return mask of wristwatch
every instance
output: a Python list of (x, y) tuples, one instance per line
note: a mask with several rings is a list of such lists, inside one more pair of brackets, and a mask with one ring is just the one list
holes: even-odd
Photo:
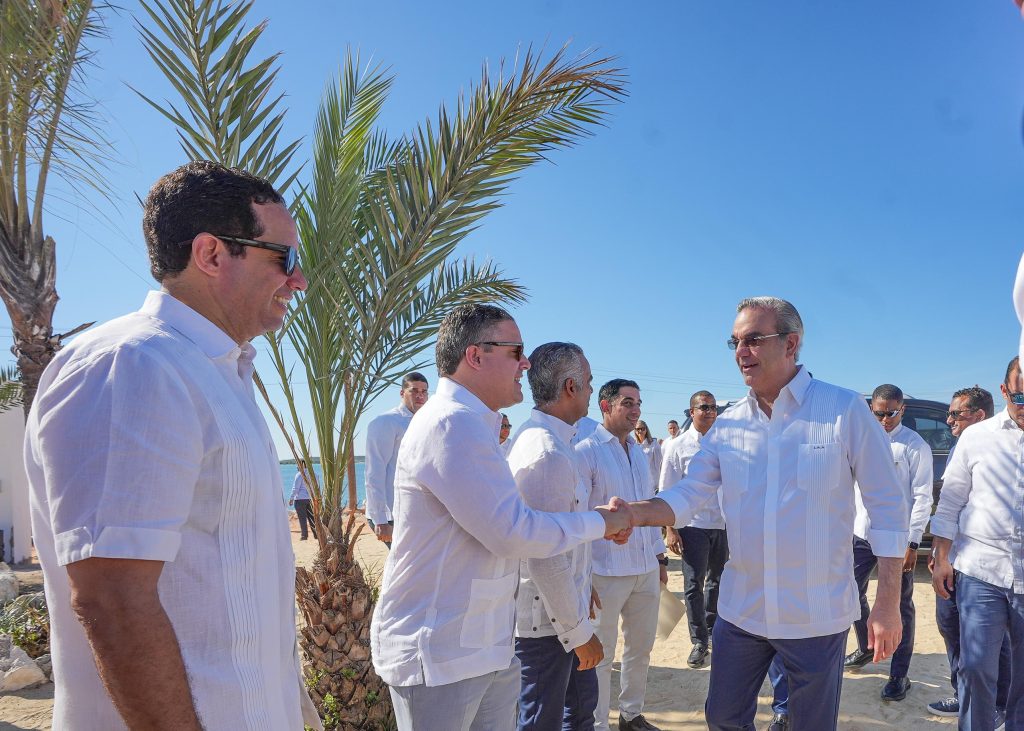
[(915, 542), (909, 542), (908, 544), (908, 548), (916, 551), (917, 550), (919, 549), (919, 543)]
[(657, 559), (659, 564), (662, 566), (666, 566), (666, 568), (669, 564), (669, 561), (667, 556), (660, 558)]

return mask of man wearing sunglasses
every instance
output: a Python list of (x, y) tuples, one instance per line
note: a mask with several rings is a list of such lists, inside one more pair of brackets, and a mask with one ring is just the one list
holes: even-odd
[[(945, 471), (943, 487), (931, 525), (934, 541), (933, 587), (940, 598), (950, 599), (954, 590), (960, 622), (960, 644), (958, 681), (961, 730), (991, 728), (1001, 720), (999, 711), (1001, 648), (1009, 634), (1009, 681), (1019, 683), (1024, 676), (1024, 554), (1024, 490), (1020, 475), (1024, 438), (1024, 387), (1018, 357), (1014, 357), (1007, 367), (1000, 390), (1007, 407), (1004, 411), (963, 431)], [(1006, 697), (1005, 714), (1007, 729), (1024, 729), (1024, 693), (1011, 690)]]
[(492, 305), (470, 304), (454, 307), (439, 326), (435, 356), (440, 377), (435, 393), (415, 416), (400, 445), (395, 484), (394, 541), (385, 563), (378, 606), (374, 612), (371, 633), (373, 667), (389, 686), (399, 731), (468, 731), (472, 728), (505, 731), (515, 726), (515, 707), (520, 689), (520, 665), (513, 648), (520, 560), (565, 554), (579, 544), (607, 536), (623, 541), (628, 539), (629, 514), (602, 507), (579, 512), (548, 513), (532, 509), (524, 502), (498, 442), (499, 410), (523, 401), (522, 377), (529, 365), (518, 326), (507, 312)]
[(399, 395), (401, 404), (375, 418), (368, 424), (365, 454), (366, 512), (367, 520), (378, 539), (390, 548), (393, 528), (394, 482), (399, 446), (413, 416), (427, 402), (429, 386), (426, 377), (418, 372), (410, 372), (403, 378)]
[(282, 197), (266, 180), (209, 162), (193, 162), (167, 174), (154, 185), (144, 204), (143, 230), (158, 291), (150, 292), (141, 310), (90, 330), (57, 354), (44, 373), (27, 427), (25, 454), (31, 489), (33, 533), (46, 581), (55, 680), (54, 728), (74, 729), (302, 729), (304, 723), (321, 727), (300, 677), (295, 642), (294, 565), (277, 453), (253, 393), (253, 338), (280, 327), (292, 297), (307, 286), (296, 260), (298, 233)]
[(858, 393), (815, 380), (798, 360), (803, 338), (803, 322), (792, 304), (776, 297), (752, 297), (739, 303), (731, 337), (726, 341), (750, 393), (718, 418), (687, 467), (687, 476), (652, 499), (630, 505), (634, 525), (685, 525), (709, 501), (720, 498), (730, 540), (730, 560), (724, 569), (718, 615), (713, 632), (714, 653), (705, 715), (710, 731), (732, 731), (752, 728), (760, 689), (773, 658), (779, 655), (790, 684), (789, 713), (793, 728), (826, 731), (836, 728), (846, 639), (851, 622), (860, 615), (851, 567), (855, 480), (859, 485), (871, 521), (870, 542), (880, 562), (877, 599), (868, 621), (869, 642), (878, 661), (892, 654), (901, 639), (899, 604), (901, 570), (908, 542), (908, 509), (884, 434)]
[[(694, 517), (686, 527), (677, 529), (673, 527), (667, 527), (666, 544), (669, 550), (682, 557), (682, 570), (684, 578), (684, 592), (692, 649), (687, 661), (688, 667), (699, 668), (703, 666), (709, 652), (710, 638), (717, 615), (720, 578), (728, 558), (728, 545), (724, 520), (718, 500), (711, 500)], [(713, 425), (718, 415), (715, 396), (703, 389), (691, 395), (689, 411), (691, 425), (681, 436), (670, 443), (664, 456), (659, 484), (667, 488), (675, 484), (685, 476), (687, 464), (700, 449), (700, 442)]]
[[(960, 712), (959, 691), (960, 619), (957, 607), (955, 590), (951, 587), (948, 599), (936, 593), (935, 617), (937, 627), (944, 643), (950, 668), (950, 681), (953, 691), (952, 695), (928, 704), (930, 714), (946, 717), (956, 717)], [(954, 392), (946, 418), (954, 439), (958, 439), (967, 427), (994, 416), (994, 404), (991, 392), (976, 385)], [(1005, 709), (1009, 685), (1009, 643), (1005, 640), (1001, 651), (996, 697), (996, 709)], [(955, 452), (956, 445), (955, 441), (946, 461), (947, 468)], [(929, 560), (929, 570), (934, 568), (934, 551)]]

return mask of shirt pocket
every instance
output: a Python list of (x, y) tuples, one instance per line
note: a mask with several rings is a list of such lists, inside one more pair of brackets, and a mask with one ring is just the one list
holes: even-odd
[(799, 445), (797, 487), (802, 490), (812, 492), (828, 491), (834, 489), (839, 484), (841, 458), (840, 445), (835, 443)]
[(473, 579), (471, 583), (469, 602), (464, 618), (460, 639), (460, 645), (465, 648), (478, 649), (488, 648), (504, 642), (510, 642), (515, 604), (514, 598), (518, 577), (517, 571), (496, 579)]

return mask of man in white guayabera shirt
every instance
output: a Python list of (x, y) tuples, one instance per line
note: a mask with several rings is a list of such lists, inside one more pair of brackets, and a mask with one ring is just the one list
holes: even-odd
[(253, 392), (253, 338), (281, 326), (293, 294), (307, 287), (297, 260), (297, 229), (282, 198), (265, 180), (209, 162), (192, 162), (159, 179), (145, 200), (143, 228), (153, 275), (162, 288), (148, 295), (141, 311), (113, 320), (79, 336), (53, 359), (43, 374), (27, 427), (25, 448), (35, 544), (42, 564), (51, 623), (55, 694), (53, 725), (63, 731), (244, 729), (301, 731), (304, 723), (321, 727), (301, 681), (295, 640), (294, 563), (277, 453)]
[[(717, 609), (721, 577), (729, 555), (725, 522), (718, 499), (712, 499), (693, 518), (688, 525), (678, 530), (672, 527), (667, 528), (666, 545), (674, 553), (682, 556), (682, 571), (684, 578), (684, 595), (692, 647), (686, 663), (692, 668), (702, 667), (709, 653), (710, 635), (717, 617)], [(705, 389), (691, 395), (689, 413), (692, 422), (688, 429), (670, 443), (664, 456), (659, 483), (666, 487), (673, 485), (685, 476), (688, 463), (699, 450), (701, 441), (714, 424), (718, 414), (716, 398)]]
[(1009, 362), (1000, 390), (1007, 406), (1004, 411), (963, 430), (945, 471), (943, 487), (931, 525), (934, 541), (933, 587), (938, 595), (949, 600), (955, 582), (956, 605), (960, 622), (958, 682), (960, 729), (992, 729), (997, 718), (997, 687), (1005, 682), (1000, 680), (1001, 647), (1008, 633), (1010, 649), (1009, 691), (1006, 699), (1005, 720), (1008, 731), (1024, 729), (1024, 518), (1024, 381), (1017, 356)]
[(428, 399), (428, 381), (420, 372), (410, 372), (402, 380), (399, 405), (372, 420), (368, 425), (365, 454), (366, 516), (378, 539), (390, 547), (393, 527), (394, 482), (399, 446), (413, 416)]
[(414, 417), (400, 448), (396, 481), (394, 542), (385, 564), (379, 603), (373, 616), (371, 644), (375, 670), (389, 686), (400, 731), (505, 731), (515, 726), (515, 706), (520, 686), (520, 664), (512, 649), (520, 559), (553, 556), (606, 535), (621, 541), (628, 540), (628, 514), (603, 508), (585, 512), (544, 513), (524, 504), (498, 442), (499, 409), (523, 401), (521, 378), (528, 365), (518, 327), (509, 314), (496, 306), (474, 304), (458, 306), (444, 318), (438, 332), (436, 359), (440, 378), (435, 394)]
[[(593, 545), (593, 585), (602, 605), (596, 619), (597, 630), (605, 656), (598, 666), (599, 698), (595, 716), (595, 729), (607, 730), (611, 701), (611, 673), (621, 617), (624, 641), (618, 702), (618, 728), (624, 731), (657, 731), (642, 714), (645, 697), (650, 658), (656, 635), (661, 583), (667, 583), (667, 564), (660, 530), (644, 528), (633, 533), (629, 541), (623, 545), (602, 543)], [(641, 413), (640, 391), (636, 382), (626, 379), (614, 379), (601, 386), (598, 399), (604, 420), (591, 436), (576, 446), (580, 469), (589, 488), (591, 506), (604, 504), (615, 495), (636, 501), (654, 497), (655, 491), (647, 458), (638, 444), (627, 437), (634, 430)]]
[[(546, 731), (559, 728), (568, 731), (592, 731), (598, 691), (595, 667), (604, 654), (591, 622), (591, 599), (590, 544), (584, 542), (567, 552), (547, 558), (533, 558), (522, 560), (517, 602), (515, 652), (522, 665), (518, 731)], [(509, 466), (524, 501), (532, 508), (553, 512), (579, 512), (588, 510), (588, 488), (580, 476), (571, 442), (576, 422), (587, 412), (593, 388), (590, 365), (579, 345), (554, 341), (540, 346), (530, 356), (529, 382), (535, 405), (530, 417), (510, 441)]]
[(790, 686), (789, 717), (793, 729), (836, 729), (844, 650), (850, 623), (860, 615), (853, 573), (854, 480), (858, 483), (871, 523), (869, 539), (880, 566), (877, 599), (868, 621), (868, 640), (877, 661), (892, 654), (902, 637), (899, 604), (901, 571), (908, 542), (908, 505), (897, 477), (887, 439), (859, 394), (815, 380), (797, 360), (803, 336), (802, 320), (792, 304), (772, 296), (741, 300), (728, 345), (736, 351), (736, 361), (750, 394), (721, 414), (689, 464), (685, 478), (653, 499), (632, 506), (635, 525), (685, 525), (707, 501), (720, 497), (730, 542), (730, 559), (725, 568), (713, 638), (714, 651), (705, 717), (711, 731), (752, 729), (758, 694), (773, 656), (780, 654)]

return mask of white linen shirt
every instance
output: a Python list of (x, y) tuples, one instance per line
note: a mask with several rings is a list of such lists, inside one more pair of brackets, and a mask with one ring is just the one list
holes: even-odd
[[(589, 606), (591, 587), (589, 543), (582, 543), (568, 551), (548, 558), (532, 558), (521, 561), (516, 616), (516, 635), (520, 637), (539, 637), (558, 636), (566, 653), (585, 643), (595, 634), (589, 618)], [(577, 468), (575, 452), (570, 445), (576, 427), (534, 408), (529, 419), (508, 443), (513, 443), (508, 459), (511, 472), (524, 501), (533, 509), (551, 512), (582, 512), (588, 510), (588, 492)]]
[(165, 562), (158, 583), (159, 599), (175, 631), (198, 716), (205, 729), (301, 730), (300, 686), (295, 635), (294, 562), (278, 460), (270, 433), (252, 394), (253, 346), (239, 346), (211, 322), (165, 292), (150, 292), (142, 309), (79, 335), (45, 369), (27, 426), (25, 448), (34, 538), (43, 570), (52, 631), (51, 642), (56, 687), (53, 726), (64, 731), (126, 728), (101, 681), (84, 630), (71, 611), (67, 564), (95, 557)]
[(720, 617), (754, 635), (782, 639), (822, 636), (842, 632), (861, 614), (857, 590), (853, 579), (852, 532), (854, 515), (854, 478), (859, 482), (872, 523), (869, 538), (876, 556), (904, 557), (908, 535), (908, 510), (883, 433), (860, 394), (812, 379), (803, 366), (775, 399), (770, 419), (760, 408), (752, 392), (722, 413), (702, 442), (700, 452), (690, 461), (685, 479), (657, 495), (674, 510), (677, 526), (685, 526), (698, 509), (721, 490), (721, 501), (730, 542), (730, 557), (722, 578), (718, 609)]
[[(659, 484), (665, 487), (674, 485), (686, 475), (687, 465), (700, 449), (701, 433), (691, 424), (687, 430), (676, 438), (667, 443), (663, 460)], [(694, 516), (687, 527), (693, 527), (709, 530), (726, 528), (721, 509), (720, 501), (716, 498), (708, 501)]]
[(513, 637), (520, 558), (550, 557), (605, 535), (604, 519), (597, 513), (548, 513), (532, 510), (523, 502), (497, 440), (500, 415), (488, 408), (476, 395), (449, 378), (441, 378), (435, 395), (416, 413), (400, 447), (396, 480), (394, 541), (385, 563), (379, 602), (372, 620), (371, 644), (374, 669), (389, 686), (442, 685), (508, 668), (513, 658)]
[(945, 472), (939, 502), (931, 521), (931, 533), (953, 540), (949, 558), (956, 570), (985, 582), (1011, 590), (1016, 594), (1024, 594), (1024, 464), (1024, 434), (1005, 409), (994, 417), (969, 426), (961, 435)]
[[(626, 440), (629, 456), (617, 438), (599, 424), (594, 433), (575, 447), (579, 468), (590, 492), (589, 503), (591, 508), (606, 504), (614, 495), (629, 501), (648, 500), (655, 494), (646, 457), (635, 441)], [(632, 576), (644, 574), (658, 569), (657, 555), (665, 552), (660, 529), (651, 527), (635, 528), (626, 545), (619, 545), (609, 541), (600, 541), (592, 546), (592, 573), (604, 576)]]
[[(904, 489), (905, 498), (910, 506), (909, 541), (915, 543), (920, 543), (931, 513), (933, 498), (933, 461), (931, 448), (918, 433), (899, 423), (892, 431), (887, 433), (900, 486)], [(854, 524), (854, 535), (866, 540), (870, 530), (871, 522), (861, 497), (859, 485), (856, 485), (856, 512)]]
[(656, 489), (659, 484), (659, 478), (661, 470), (663, 456), (661, 446), (657, 440), (649, 437), (645, 442), (641, 443), (637, 442), (633, 432), (628, 435), (627, 439), (638, 445), (643, 452), (648, 461), (651, 477), (652, 484)]
[(393, 520), (394, 484), (398, 452), (401, 441), (411, 421), (413, 414), (403, 403), (372, 420), (367, 427), (365, 462), (366, 517), (376, 525), (383, 525)]

